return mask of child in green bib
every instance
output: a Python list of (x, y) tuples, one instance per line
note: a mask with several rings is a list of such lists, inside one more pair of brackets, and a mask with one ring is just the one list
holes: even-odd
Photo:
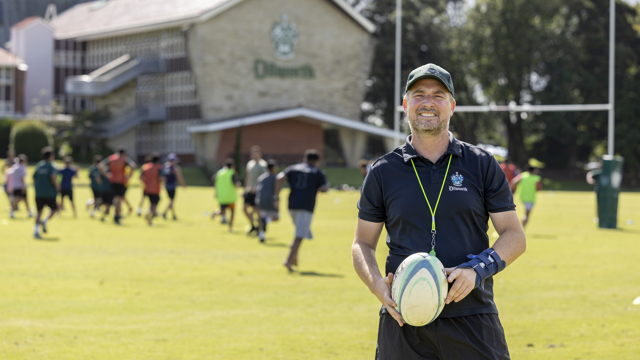
[[(228, 223), (230, 232), (233, 232), (233, 224), (235, 205), (238, 197), (236, 188), (241, 185), (239, 181), (234, 167), (234, 163), (232, 159), (226, 159), (224, 163), (224, 167), (220, 169), (217, 173), (212, 176), (212, 181), (215, 187), (215, 196), (220, 205), (220, 209), (213, 212), (211, 218), (214, 219), (217, 215), (221, 215), (222, 220), (221, 223), (224, 224)], [(229, 220), (227, 222), (226, 213), (227, 208), (230, 212)]]
[(542, 185), (540, 176), (538, 175), (540, 170), (532, 166), (529, 166), (527, 171), (520, 174), (513, 179), (510, 184), (512, 188), (517, 186), (516, 193), (520, 193), (520, 198), (525, 207), (525, 214), (521, 221), (524, 229), (529, 219), (532, 210), (535, 204), (537, 191), (541, 190)]

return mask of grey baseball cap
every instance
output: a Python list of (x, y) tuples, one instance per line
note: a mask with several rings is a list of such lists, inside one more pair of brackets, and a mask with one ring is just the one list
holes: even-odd
[(430, 78), (435, 79), (441, 82), (448, 89), (450, 93), (454, 96), (454, 89), (450, 73), (441, 67), (435, 64), (429, 63), (413, 70), (410, 74), (407, 80), (405, 91), (406, 92), (418, 81), (424, 79)]

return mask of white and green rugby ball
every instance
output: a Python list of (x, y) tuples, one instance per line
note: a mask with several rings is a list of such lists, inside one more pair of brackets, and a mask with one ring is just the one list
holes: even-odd
[(399, 266), (394, 275), (391, 291), (393, 300), (397, 303), (396, 309), (402, 316), (403, 321), (407, 324), (414, 326), (423, 326), (435, 320), (442, 311), (444, 307), (448, 289), (447, 277), (443, 265), (436, 257), (424, 252), (409, 255)]

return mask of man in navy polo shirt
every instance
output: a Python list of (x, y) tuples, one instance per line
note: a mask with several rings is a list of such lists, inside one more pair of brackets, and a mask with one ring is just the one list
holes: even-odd
[[(381, 309), (376, 359), (508, 359), (509, 355), (504, 334), (493, 298), (493, 276), (510, 264), (526, 250), (525, 236), (515, 211), (512, 194), (504, 174), (496, 160), (486, 151), (458, 140), (448, 131), (450, 118), (455, 108), (454, 89), (449, 72), (436, 65), (427, 64), (412, 71), (408, 79), (403, 104), (412, 132), (405, 144), (378, 159), (372, 166), (364, 182), (358, 206), (359, 214), (352, 252), (354, 266), (359, 276), (383, 305)], [(443, 311), (435, 321), (422, 327), (414, 327), (403, 323), (401, 316), (395, 309), (396, 304), (391, 298), (390, 288), (396, 268), (408, 256), (417, 252), (434, 252), (446, 269), (450, 285)], [(383, 226), (387, 228), (389, 253), (385, 268), (386, 277), (382, 276), (376, 263), (375, 252)], [(487, 234), (489, 218), (500, 236), (491, 249)]]

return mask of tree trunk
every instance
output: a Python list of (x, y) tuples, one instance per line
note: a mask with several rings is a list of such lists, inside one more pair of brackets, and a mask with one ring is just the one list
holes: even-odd
[[(524, 145), (524, 139), (521, 119), (517, 118), (517, 114), (509, 113), (505, 112), (503, 116), (503, 122), (507, 130), (508, 149), (510, 158), (516, 166), (522, 169), (527, 165), (528, 157)], [(515, 121), (511, 122), (513, 118)]]

